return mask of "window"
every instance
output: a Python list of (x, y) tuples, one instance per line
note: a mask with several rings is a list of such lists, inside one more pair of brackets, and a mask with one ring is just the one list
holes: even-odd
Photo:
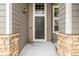
[(59, 10), (58, 6), (53, 6), (53, 31), (54, 33), (58, 32), (59, 28), (58, 23), (59, 18), (58, 17)]
[(35, 6), (35, 13), (38, 14), (44, 14), (44, 3), (36, 3)]
[(58, 17), (58, 9), (59, 11), (58, 7), (55, 7), (54, 10), (54, 17)]

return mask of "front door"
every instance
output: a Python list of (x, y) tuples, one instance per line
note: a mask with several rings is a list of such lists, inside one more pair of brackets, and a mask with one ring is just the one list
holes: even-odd
[(33, 41), (46, 41), (46, 4), (42, 3), (37, 3), (33, 4)]

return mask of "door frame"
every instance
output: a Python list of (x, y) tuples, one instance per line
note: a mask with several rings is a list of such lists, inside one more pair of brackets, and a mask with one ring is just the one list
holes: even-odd
[[(35, 16), (36, 16), (36, 14), (35, 14), (35, 3), (33, 3), (33, 41), (47, 41), (47, 15), (46, 14), (47, 14), (47, 4), (45, 2), (44, 5), (46, 6), (44, 7), (45, 8), (45, 11), (44, 12), (46, 13), (44, 15), (41, 15), (39, 14), (39, 16), (44, 16), (45, 17), (45, 32), (44, 32), (45, 33), (44, 35), (45, 35), (45, 39), (35, 39), (35, 26), (34, 25), (35, 25)], [(38, 16), (38, 15), (37, 15)]]

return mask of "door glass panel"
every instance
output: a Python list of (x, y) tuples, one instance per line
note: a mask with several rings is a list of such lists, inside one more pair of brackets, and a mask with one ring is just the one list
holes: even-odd
[(44, 24), (44, 17), (36, 16), (35, 19), (35, 39), (44, 39), (44, 27), (45, 29)]

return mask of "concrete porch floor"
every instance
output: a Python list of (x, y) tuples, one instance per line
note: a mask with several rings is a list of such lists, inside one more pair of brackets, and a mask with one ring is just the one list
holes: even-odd
[(56, 44), (54, 44), (50, 42), (35, 42), (32, 44), (28, 43), (30, 44), (26, 44), (26, 45), (22, 50), (19, 55), (20, 56), (57, 56), (55, 45)]

